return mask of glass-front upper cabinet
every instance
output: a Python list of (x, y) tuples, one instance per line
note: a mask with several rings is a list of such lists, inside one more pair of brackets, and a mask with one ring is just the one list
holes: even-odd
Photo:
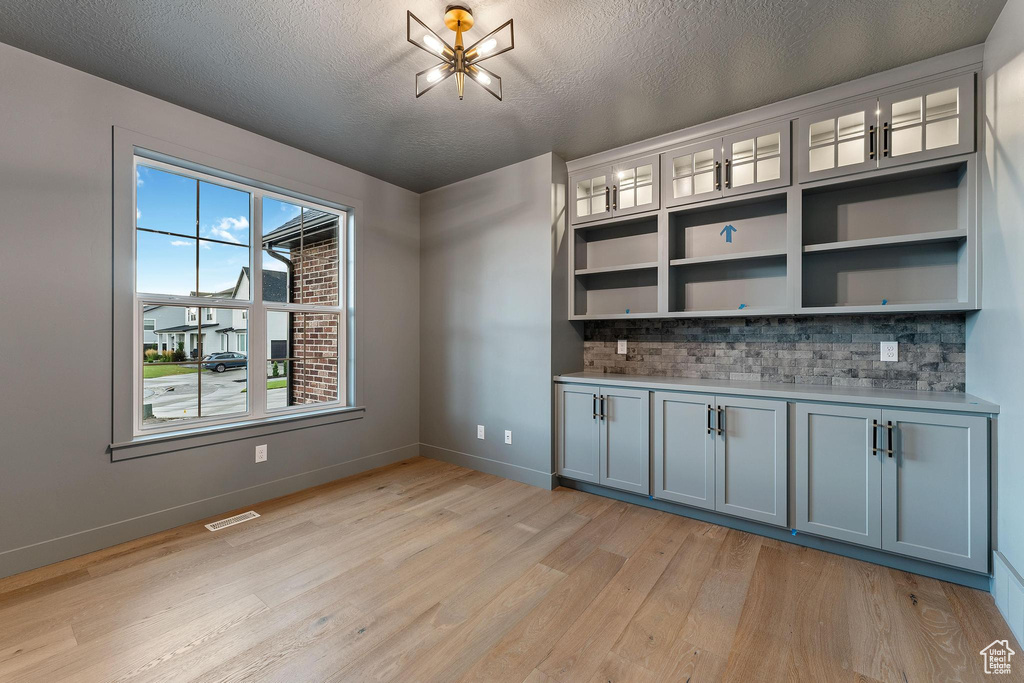
[(784, 186), (790, 184), (790, 126), (789, 121), (767, 125), (723, 138), (723, 194), (727, 196)]
[(658, 209), (660, 205), (659, 198), (659, 158), (657, 154), (620, 163), (613, 166), (612, 210), (614, 216), (628, 215)]
[(879, 139), (877, 133), (877, 99), (871, 98), (804, 117), (798, 121), (798, 175), (802, 182), (874, 169), (877, 165)]
[(601, 167), (570, 177), (570, 191), (573, 198), (571, 213), (572, 223), (579, 223), (612, 217), (612, 167)]
[(720, 137), (704, 142), (687, 145), (662, 154), (662, 190), (665, 207), (672, 207), (721, 197), (722, 141)]
[(972, 152), (974, 148), (974, 74), (967, 74), (905, 89), (879, 98), (879, 124), (881, 131), (881, 153), (878, 166), (885, 167)]

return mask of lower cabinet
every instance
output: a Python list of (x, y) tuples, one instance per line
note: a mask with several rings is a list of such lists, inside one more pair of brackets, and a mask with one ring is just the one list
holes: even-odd
[(799, 403), (797, 407), (796, 476), (796, 529), (917, 558), (983, 572), (988, 569), (988, 419), (982, 416)]
[(654, 497), (721, 512), (779, 526), (787, 526), (787, 473), (788, 443), (787, 405), (785, 401), (664, 392), (654, 392)]
[(560, 384), (558, 388), (557, 451), (558, 472), (561, 476), (645, 495), (650, 494), (650, 392), (645, 390)]

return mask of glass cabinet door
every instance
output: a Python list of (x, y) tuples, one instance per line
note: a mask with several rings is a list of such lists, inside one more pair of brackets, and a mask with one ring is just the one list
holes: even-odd
[(879, 144), (877, 113), (877, 99), (872, 98), (801, 118), (798, 122), (798, 137), (797, 146), (799, 179), (803, 182), (870, 170), (877, 167)]
[(763, 127), (723, 138), (723, 195), (728, 196), (788, 185), (790, 181), (790, 144), (789, 121)]
[(879, 98), (879, 123), (881, 131), (881, 153), (878, 165), (884, 167), (972, 152), (974, 147), (974, 74), (967, 74), (907, 89)]
[(572, 195), (572, 223), (579, 223), (611, 217), (612, 213), (612, 174), (610, 168), (606, 167), (572, 176), (570, 180), (570, 186)]
[(659, 155), (654, 155), (617, 164), (613, 168), (612, 211), (617, 216), (659, 209)]
[(722, 197), (722, 141), (720, 137), (709, 141), (692, 144), (669, 151), (662, 155), (662, 188), (665, 206), (670, 207)]

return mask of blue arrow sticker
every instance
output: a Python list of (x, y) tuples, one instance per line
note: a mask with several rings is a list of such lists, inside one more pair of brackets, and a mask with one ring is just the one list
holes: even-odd
[(732, 243), (732, 236), (733, 232), (739, 232), (733, 225), (729, 224), (724, 227), (720, 233), (720, 235), (725, 235), (725, 239), (726, 243)]

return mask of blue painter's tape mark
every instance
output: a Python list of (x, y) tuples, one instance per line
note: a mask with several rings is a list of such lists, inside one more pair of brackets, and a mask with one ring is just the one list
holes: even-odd
[(797, 534), (798, 533), (796, 529), (791, 529), (791, 535), (795, 537)]
[(744, 309), (746, 306), (746, 304), (740, 304), (739, 309)]
[(887, 305), (888, 301), (887, 299), (883, 299), (882, 301), (882, 305)]
[(733, 225), (729, 224), (724, 227), (720, 233), (720, 235), (725, 235), (725, 239), (726, 243), (732, 243), (732, 236), (733, 232), (739, 232)]
[(628, 314), (630, 313), (630, 309), (628, 307), (625, 311), (627, 315)]

